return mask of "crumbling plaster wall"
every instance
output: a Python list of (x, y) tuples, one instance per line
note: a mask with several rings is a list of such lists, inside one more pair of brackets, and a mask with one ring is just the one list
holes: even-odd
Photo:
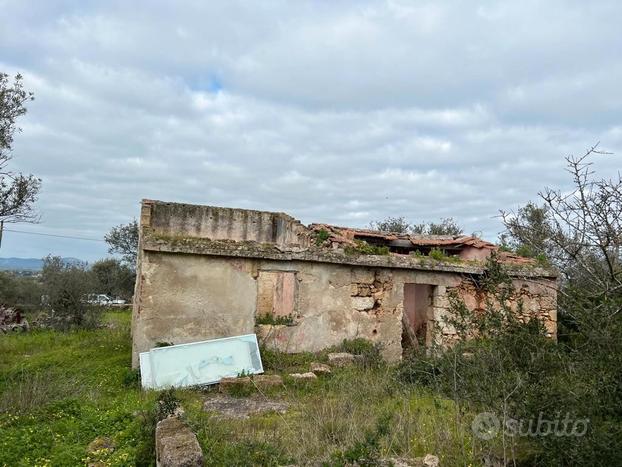
[[(182, 343), (254, 332), (268, 345), (287, 352), (317, 351), (353, 338), (362, 337), (381, 344), (385, 358), (392, 361), (401, 358), (402, 320), (404, 283), (425, 283), (445, 286), (458, 285), (458, 274), (424, 272), (297, 261), (281, 261), (163, 253), (143, 251), (133, 321), (133, 364), (137, 365), (138, 352), (147, 351), (159, 342)], [(260, 271), (295, 271), (297, 283), (297, 296), (292, 325), (255, 325), (257, 300), (257, 278)]]
[(248, 261), (196, 255), (164, 254), (143, 251), (136, 290), (132, 325), (133, 343), (133, 366), (138, 365), (138, 353), (152, 349), (159, 341), (177, 344), (254, 332), (254, 317), (256, 302), (256, 285)]
[[(455, 331), (444, 322), (449, 310), (448, 294), (452, 289), (458, 291), (470, 309), (482, 308), (482, 298), (469, 279), (459, 273), (366, 267), (302, 261), (285, 261), (142, 251), (133, 320), (133, 366), (138, 364), (138, 353), (149, 350), (159, 342), (183, 343), (255, 332), (266, 345), (287, 352), (318, 351), (356, 337), (362, 337), (381, 344), (385, 358), (392, 362), (402, 357), (402, 320), (404, 297), (404, 283), (433, 285), (432, 302), (427, 319), (427, 344), (436, 338), (449, 343), (455, 338)], [(258, 278), (261, 271), (295, 271), (296, 296), (291, 325), (256, 324)], [(543, 320), (552, 338), (556, 331), (556, 296), (554, 281), (515, 279), (514, 305), (523, 302), (523, 319), (535, 316)]]
[(299, 293), (297, 307), (293, 317), (293, 325), (257, 325), (257, 332), (261, 339), (268, 345), (287, 352), (318, 351), (327, 347), (340, 344), (345, 339), (362, 337), (382, 344), (384, 355), (388, 360), (398, 360), (401, 355), (401, 323), (403, 295), (400, 283), (396, 283), (390, 270), (352, 267), (332, 264), (295, 262), (290, 265), (298, 270), (297, 276)]

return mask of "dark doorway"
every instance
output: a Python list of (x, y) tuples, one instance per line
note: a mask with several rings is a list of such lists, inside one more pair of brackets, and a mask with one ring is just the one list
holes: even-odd
[(431, 306), (434, 286), (426, 284), (418, 284), (408, 283), (404, 285), (404, 314), (403, 318), (404, 336), (405, 344), (412, 346), (422, 346), (427, 347), (430, 343), (427, 329)]

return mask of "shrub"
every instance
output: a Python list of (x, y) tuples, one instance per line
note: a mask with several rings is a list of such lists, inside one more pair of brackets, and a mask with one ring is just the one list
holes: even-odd
[(41, 304), (42, 287), (39, 281), (33, 277), (23, 277), (4, 271), (0, 271), (0, 305), (4, 305), (12, 307), (16, 307), (23, 310), (32, 310), (37, 308)]
[(325, 229), (320, 229), (320, 230), (316, 232), (316, 234), (315, 241), (317, 246), (321, 246), (330, 236), (329, 232)]
[(388, 246), (379, 246), (371, 245), (364, 241), (355, 240), (355, 246), (347, 246), (344, 250), (346, 254), (353, 255), (389, 255), (390, 251)]
[(48, 314), (47, 324), (56, 329), (64, 330), (74, 328), (94, 328), (100, 323), (101, 315), (101, 310), (87, 303), (87, 296), (93, 289), (92, 276), (86, 268), (86, 263), (68, 263), (59, 257), (48, 256), (44, 261), (42, 273), (42, 281), (45, 294), (45, 303)]
[(444, 251), (438, 248), (432, 248), (429, 253), (428, 256), (433, 259), (440, 261), (444, 260), (448, 257), (447, 256)]
[(455, 296), (451, 298), (448, 322), (456, 329), (458, 340), (451, 348), (415, 353), (398, 366), (397, 375), (401, 381), (428, 387), (454, 400), (462, 413), (494, 412), (500, 420), (512, 419), (535, 424), (539, 419), (562, 420), (567, 414), (572, 420), (589, 419), (589, 427), (584, 437), (548, 435), (516, 438), (501, 431), (496, 439), (480, 442), (482, 449), (500, 451), (504, 462), (517, 462), (523, 465), (619, 465), (622, 461), (622, 385), (618, 382), (622, 370), (622, 343), (619, 334), (622, 329), (616, 301), (605, 298), (600, 304), (593, 301), (568, 301), (566, 310), (575, 317), (576, 334), (564, 343), (557, 344), (546, 337), (541, 323), (536, 318), (524, 323), (516, 319), (507, 303), (509, 278), (493, 257), (479, 286), (491, 296), (483, 310), (473, 313)]
[(140, 381), (140, 373), (138, 369), (133, 369), (127, 368), (123, 374), (122, 379), (123, 386), (127, 388), (139, 387)]
[(131, 300), (134, 291), (135, 273), (130, 267), (113, 258), (96, 261), (92, 266), (90, 271), (93, 276), (93, 290), (97, 293), (103, 294), (127, 300)]
[(162, 391), (159, 395), (156, 408), (156, 417), (157, 421), (162, 420), (170, 416), (175, 414), (180, 405), (180, 401), (176, 394), (173, 388)]

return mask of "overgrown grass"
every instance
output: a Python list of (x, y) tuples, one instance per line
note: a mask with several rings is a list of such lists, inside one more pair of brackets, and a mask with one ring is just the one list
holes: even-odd
[[(423, 456), (428, 453), (437, 453), (444, 465), (464, 465), (475, 462), (469, 425), (461, 422), (453, 403), (444, 399), (435, 398), (431, 393), (404, 387), (393, 379), (393, 370), (387, 367), (368, 369), (355, 366), (337, 371), (332, 375), (320, 377), (318, 381), (309, 383), (286, 383), (285, 387), (254, 393), (251, 397), (285, 400), (291, 407), (285, 415), (274, 414), (252, 417), (247, 420), (219, 420), (216, 424), (211, 416), (201, 411), (200, 405), (186, 402), (188, 417), (197, 433), (205, 455), (215, 465), (279, 465), (312, 463), (330, 465), (343, 465), (357, 453), (371, 456), (367, 461), (400, 456), (410, 457)], [(369, 435), (388, 418), (389, 430), (370, 440)]]
[[(83, 465), (94, 460), (110, 466), (153, 465), (153, 430), (158, 418), (158, 399), (181, 399), (187, 421), (196, 432), (203, 448), (207, 465), (276, 465), (318, 463), (341, 465), (356, 457), (383, 458), (399, 456), (413, 457), (433, 453), (439, 455), (442, 465), (460, 465), (477, 464), (470, 430), (452, 402), (435, 396), (430, 391), (398, 382), (393, 368), (375, 362), (373, 348), (358, 341), (350, 341), (342, 348), (368, 356), (369, 362), (334, 371), (312, 383), (287, 382), (284, 386), (262, 391), (252, 388), (250, 397), (277, 399), (290, 403), (290, 409), (283, 415), (272, 413), (241, 420), (217, 420), (202, 410), (202, 401), (214, 391), (179, 390), (167, 395), (140, 391), (136, 372), (130, 370), (131, 343), (128, 311), (106, 314), (106, 320), (114, 326), (96, 330), (67, 332), (45, 331), (0, 337), (0, 466)], [(262, 356), (267, 373), (308, 371), (310, 361), (326, 361), (326, 352), (315, 354), (285, 355), (263, 349)], [(116, 448), (87, 455), (87, 445), (96, 437), (110, 437)]]
[(106, 319), (113, 327), (89, 331), (75, 331), (63, 333), (49, 330), (20, 335), (0, 336), (0, 465), (6, 466), (83, 465), (86, 458), (86, 447), (96, 436), (109, 436), (114, 438), (117, 447), (109, 459), (111, 465), (134, 465), (138, 448), (141, 444), (141, 422), (134, 412), (146, 409), (153, 403), (153, 395), (141, 392), (137, 384), (129, 379), (131, 343), (129, 333), (129, 312), (108, 313)]

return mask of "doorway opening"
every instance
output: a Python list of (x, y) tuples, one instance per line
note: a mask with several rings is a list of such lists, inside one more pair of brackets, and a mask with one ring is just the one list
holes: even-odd
[(428, 284), (423, 284), (405, 283), (404, 288), (403, 317), (403, 348), (428, 348), (431, 344), (431, 335), (430, 322), (432, 318), (432, 312), (433, 294), (435, 286)]

